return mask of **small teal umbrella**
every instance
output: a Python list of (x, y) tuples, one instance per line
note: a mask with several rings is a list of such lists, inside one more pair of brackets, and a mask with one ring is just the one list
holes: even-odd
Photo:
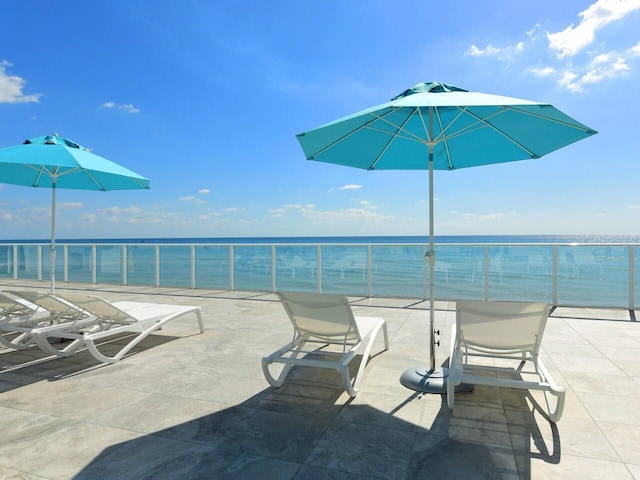
[(307, 159), (371, 170), (429, 170), (429, 248), (430, 278), (429, 285), (431, 341), (430, 366), (406, 371), (401, 380), (406, 386), (423, 391), (442, 391), (447, 371), (437, 371), (435, 367), (434, 286), (433, 170), (448, 170), (528, 159), (537, 159), (560, 148), (597, 133), (549, 104), (501, 96), (468, 91), (448, 84), (430, 82), (418, 84), (406, 90), (388, 102), (362, 111), (297, 135)]
[(61, 188), (66, 189), (97, 190), (104, 191), (111, 190), (150, 189), (150, 181), (134, 172), (95, 154), (69, 139), (56, 135), (42, 136), (26, 140), (23, 144), (0, 149), (0, 183), (37, 187), (52, 188), (51, 254), (51, 292), (55, 287), (55, 219), (56, 189)]

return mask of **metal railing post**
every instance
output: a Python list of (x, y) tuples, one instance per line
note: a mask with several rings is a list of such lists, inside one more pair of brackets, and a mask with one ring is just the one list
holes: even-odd
[(159, 245), (155, 245), (155, 285), (156, 287), (160, 287), (160, 247)]
[(371, 298), (372, 296), (372, 246), (368, 244), (367, 248), (368, 266), (367, 265), (368, 277), (368, 297)]
[(93, 244), (92, 246), (91, 244), (91, 260), (92, 280), (92, 284), (96, 284), (97, 282), (97, 245)]
[(635, 310), (635, 248), (632, 244), (629, 247), (629, 301), (629, 310)]
[(128, 271), (128, 249), (127, 245), (122, 245), (121, 259), (122, 273), (122, 284), (126, 286), (128, 281), (127, 275)]
[(553, 244), (552, 249), (552, 303), (554, 306), (557, 305), (558, 297), (558, 246)]
[(68, 259), (69, 261), (68, 254), (69, 254), (68, 249), (69, 245), (63, 245), (63, 281), (64, 283), (68, 283)]
[(483, 277), (484, 283), (484, 300), (487, 301), (489, 300), (489, 247), (485, 245), (484, 248), (484, 273)]
[(317, 245), (316, 250), (317, 248), (317, 258), (316, 262), (317, 266), (316, 268), (317, 282), (317, 292), (321, 294), (322, 292), (322, 249), (321, 245)]
[(229, 288), (232, 292), (234, 289), (234, 247), (233, 245), (229, 245)]
[(14, 243), (13, 248), (13, 276), (14, 280), (18, 280), (18, 245)]

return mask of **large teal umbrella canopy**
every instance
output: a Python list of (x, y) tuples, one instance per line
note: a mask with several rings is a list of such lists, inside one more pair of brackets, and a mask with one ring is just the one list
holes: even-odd
[(41, 136), (24, 141), (22, 145), (0, 148), (0, 183), (5, 183), (26, 186), (52, 188), (51, 257), (51, 291), (54, 291), (55, 277), (55, 193), (57, 188), (106, 191), (111, 190), (150, 189), (150, 181), (136, 173), (93, 153), (71, 140), (54, 135), (48, 136)]
[(433, 169), (448, 170), (527, 159), (535, 159), (597, 132), (580, 123), (549, 104), (495, 95), (467, 91), (450, 85), (432, 82), (418, 84), (383, 104), (351, 115), (314, 129), (297, 135), (307, 159), (339, 164), (365, 169), (410, 170), (429, 169), (428, 147), (433, 145)]
[(372, 170), (429, 170), (429, 253), (430, 272), (429, 285), (431, 340), (430, 367), (423, 369), (417, 369), (409, 387), (425, 391), (441, 391), (445, 383), (439, 384), (433, 379), (446, 377), (446, 372), (438, 373), (435, 368), (434, 303), (434, 279), (433, 170), (449, 170), (528, 159), (537, 159), (556, 150), (597, 133), (549, 104), (483, 93), (471, 92), (445, 83), (429, 82), (415, 85), (387, 102), (297, 135), (307, 159)]

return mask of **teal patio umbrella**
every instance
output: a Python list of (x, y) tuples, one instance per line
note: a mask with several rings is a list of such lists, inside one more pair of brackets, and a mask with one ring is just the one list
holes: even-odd
[(150, 181), (134, 172), (95, 154), (69, 139), (55, 135), (41, 136), (24, 141), (22, 145), (0, 148), (0, 183), (5, 183), (26, 186), (52, 188), (51, 237), (50, 257), (51, 261), (51, 292), (55, 290), (55, 226), (56, 188), (100, 191), (136, 189), (150, 189)]
[(430, 339), (430, 366), (411, 368), (401, 376), (401, 382), (407, 387), (426, 392), (441, 392), (445, 385), (447, 369), (435, 369), (434, 294), (434, 267), (435, 263), (433, 198), (434, 170), (448, 170), (528, 159), (537, 159), (560, 148), (597, 133), (549, 104), (501, 96), (468, 91), (448, 84), (430, 82), (415, 85), (386, 103), (362, 111), (297, 135), (307, 159), (371, 170), (429, 170), (429, 249), (427, 253), (429, 261)]

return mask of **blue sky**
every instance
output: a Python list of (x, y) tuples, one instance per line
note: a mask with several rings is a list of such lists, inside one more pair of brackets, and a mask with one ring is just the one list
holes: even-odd
[[(365, 171), (306, 160), (294, 135), (382, 102), (421, 81), (440, 81), (471, 90), (550, 103), (600, 133), (537, 160), (435, 173), (435, 234), (440, 235), (529, 234), (640, 234), (640, 100), (640, 0), (449, 1), (444, 3), (405, 1), (323, 1), (67, 0), (59, 2), (32, 0), (4, 0), (0, 45), (0, 147), (15, 145), (30, 137), (58, 133), (151, 179), (151, 190), (108, 192), (58, 191), (57, 238), (190, 237), (357, 235), (428, 235), (428, 172)], [(49, 236), (50, 190), (0, 184), (0, 239), (44, 239)]]

